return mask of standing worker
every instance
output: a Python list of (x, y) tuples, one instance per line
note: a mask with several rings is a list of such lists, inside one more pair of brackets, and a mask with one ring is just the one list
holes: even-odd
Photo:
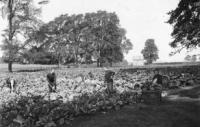
[(160, 74), (159, 70), (155, 69), (157, 70), (154, 70), (154, 74), (155, 74), (153, 78), (152, 85), (152, 87), (156, 90), (162, 90), (163, 78), (164, 77)]
[(115, 72), (107, 69), (105, 69), (105, 73), (104, 82), (106, 84), (107, 88), (106, 90), (108, 94), (110, 94), (114, 92), (113, 83), (113, 78), (115, 74)]
[(57, 87), (56, 80), (56, 75), (54, 70), (51, 71), (51, 72), (47, 74), (47, 78), (49, 90), (50, 94), (52, 92), (56, 92)]

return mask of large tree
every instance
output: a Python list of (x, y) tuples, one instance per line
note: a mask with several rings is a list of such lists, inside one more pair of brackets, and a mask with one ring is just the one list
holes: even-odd
[(78, 63), (79, 58), (86, 58), (89, 62), (93, 56), (97, 59), (97, 66), (102, 66), (102, 63), (106, 61), (112, 65), (112, 62), (118, 62), (123, 60), (123, 53), (128, 53), (128, 51), (132, 49), (132, 44), (129, 39), (126, 38), (126, 31), (120, 27), (119, 23), (119, 19), (115, 13), (109, 13), (105, 11), (99, 11), (95, 13), (86, 13), (85, 15), (81, 14), (68, 16), (69, 15), (62, 15), (56, 18), (52, 21), (42, 26), (40, 30), (36, 33), (36, 40), (41, 43), (40, 45), (54, 50), (50, 50), (56, 53), (58, 50), (58, 54), (61, 50), (60, 49), (64, 47), (70, 47), (70, 52), (61, 52), (68, 56), (66, 53), (73, 54), (74, 60), (75, 58), (75, 63)]
[(176, 8), (168, 13), (170, 16), (169, 20), (166, 22), (173, 26), (173, 31), (171, 34), (174, 39), (170, 44), (170, 46), (174, 48), (178, 48), (177, 52), (178, 51), (180, 51), (185, 48), (188, 49), (192, 49), (195, 47), (199, 47), (200, 45), (200, 22), (200, 1), (198, 0), (180, 0), (179, 4), (178, 4), (177, 8)]
[(109, 13), (105, 11), (99, 11), (96, 13), (87, 13), (86, 16), (90, 22), (93, 35), (94, 33), (95, 39), (93, 42), (93, 43), (95, 50), (95, 55), (97, 59), (97, 66), (102, 66), (102, 63), (107, 61), (108, 62), (112, 65), (112, 62), (119, 62), (123, 60), (123, 51), (127, 53), (131, 48), (132, 50), (132, 42), (131, 44), (130, 40), (126, 39), (125, 34), (126, 34), (125, 30), (120, 27), (120, 22), (118, 16), (114, 13)]
[(9, 72), (12, 72), (12, 63), (14, 62), (20, 51), (21, 50), (25, 48), (25, 46), (30, 42), (28, 41), (24, 41), (24, 43), (19, 40), (19, 36), (24, 37), (25, 37), (38, 27), (38, 26), (41, 23), (38, 17), (41, 11), (41, 9), (35, 6), (33, 0), (0, 0), (0, 3), (4, 5), (2, 7), (1, 9), (2, 13), (2, 17), (6, 17), (7, 15), (8, 25), (8, 29), (6, 29), (4, 34), (3, 35), (4, 39), (2, 47), (2, 50), (4, 50), (4, 57), (5, 55), (8, 61), (8, 68)]
[[(69, 31), (71, 31), (72, 26), (68, 27), (64, 27), (64, 26), (66, 22), (70, 22), (70, 17), (67, 15), (62, 15), (58, 17), (57, 17), (52, 21), (51, 21), (43, 26), (48, 28), (45, 30), (47, 31), (43, 31), (43, 34), (45, 34), (45, 38), (42, 39), (44, 39), (43, 43), (44, 43), (43, 47), (47, 48), (46, 49), (57, 57), (58, 65), (60, 65), (63, 60), (63, 57), (66, 56), (69, 50), (69, 43), (70, 45), (69, 38)], [(40, 32), (39, 33), (40, 35)]]
[(197, 55), (192, 55), (191, 61), (194, 62), (198, 61), (197, 60)]
[(83, 15), (75, 15), (69, 16), (66, 14), (67, 15), (62, 15), (58, 17), (46, 24), (44, 24), (36, 34), (36, 38), (35, 38), (39, 43), (40, 41), (40, 46), (42, 46), (44, 47), (57, 56), (59, 64), (64, 58), (69, 56), (69, 54), (73, 55), (74, 58), (76, 63), (78, 63), (79, 48), (80, 48), (81, 41), (81, 37), (83, 33), (83, 30), (85, 27), (83, 20)]
[(188, 62), (190, 62), (192, 58), (190, 55), (186, 55), (188, 56), (185, 56), (184, 60)]
[(154, 61), (155, 61), (159, 58), (158, 55), (158, 49), (154, 42), (154, 39), (147, 39), (145, 43), (145, 47), (144, 48), (141, 52), (142, 53), (145, 60), (146, 60), (146, 64), (150, 64)]

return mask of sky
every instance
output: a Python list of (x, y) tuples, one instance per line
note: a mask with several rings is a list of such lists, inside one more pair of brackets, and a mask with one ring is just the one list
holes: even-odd
[[(141, 51), (144, 47), (145, 41), (150, 38), (153, 38), (159, 50), (159, 62), (163, 62), (182, 61), (188, 53), (185, 51), (183, 51), (179, 54), (174, 55), (170, 58), (169, 53), (174, 50), (168, 45), (172, 41), (172, 37), (170, 35), (173, 29), (171, 25), (165, 23), (169, 17), (167, 14), (169, 11), (176, 8), (179, 0), (50, 0), (49, 4), (43, 6), (41, 17), (41, 19), (45, 22), (52, 20), (62, 14), (68, 13), (69, 15), (73, 14), (77, 14), (89, 12), (95, 12), (99, 10), (105, 10), (109, 12), (116, 12), (120, 20), (121, 27), (125, 28), (127, 32), (126, 36), (130, 39), (133, 45), (133, 49), (129, 53), (125, 55), (125, 59), (132, 63), (134, 57), (142, 56)], [(6, 20), (0, 19), (0, 34), (1, 36), (2, 30), (6, 28), (7, 24)], [(0, 36), (0, 42), (1, 44), (2, 37)], [(0, 55), (2, 55), (2, 51), (0, 51)], [(197, 50), (193, 52), (198, 52)]]

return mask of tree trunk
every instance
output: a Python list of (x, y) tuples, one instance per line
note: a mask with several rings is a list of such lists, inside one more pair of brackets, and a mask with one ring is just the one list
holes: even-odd
[(112, 61), (109, 62), (110, 66), (111, 68), (112, 66)]
[(60, 68), (60, 60), (58, 60), (58, 63), (57, 67)]
[(59, 54), (58, 56), (58, 68), (60, 68), (61, 62), (61, 58)]
[(100, 61), (99, 63), (99, 57), (97, 60), (97, 67), (101, 66), (99, 65)]
[(99, 57), (100, 55), (99, 62), (99, 67), (103, 67), (103, 60), (102, 51), (103, 50), (99, 49)]
[[(8, 2), (9, 16), (8, 21), (9, 19), (9, 43), (12, 44), (13, 36), (13, 28), (12, 24), (13, 16), (14, 15), (13, 12), (13, 3), (14, 1), (13, 0), (9, 0)], [(11, 58), (12, 60), (13, 54), (11, 50), (12, 50), (13, 49), (8, 49), (10, 50), (9, 52), (9, 56), (8, 71), (11, 72), (12, 72), (12, 63)]]
[(97, 67), (102, 67), (103, 65), (102, 59), (100, 58), (98, 58), (97, 61)]
[(75, 50), (74, 54), (75, 52), (75, 65), (78, 65), (78, 48), (75, 46), (74, 50)]
[(100, 61), (100, 67), (103, 67), (103, 62), (101, 58)]
[(8, 71), (11, 72), (12, 72), (12, 61), (9, 61), (8, 66)]
[(75, 57), (75, 62), (77, 66), (78, 64), (78, 56), (76, 52)]

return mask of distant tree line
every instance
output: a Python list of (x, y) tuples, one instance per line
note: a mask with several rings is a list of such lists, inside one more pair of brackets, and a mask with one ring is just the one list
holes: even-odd
[(184, 61), (191, 62), (196, 62), (198, 59), (198, 55), (187, 55), (184, 59), (186, 60)]

